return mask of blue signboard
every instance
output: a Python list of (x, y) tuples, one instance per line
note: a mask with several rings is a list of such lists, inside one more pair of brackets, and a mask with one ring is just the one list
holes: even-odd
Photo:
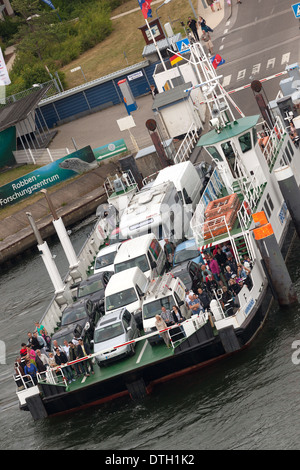
[(186, 38), (185, 38), (181, 40), (176, 42), (176, 44), (178, 48), (178, 52), (182, 53), (187, 52), (190, 50), (189, 47), (190, 43), (188, 39)]
[(292, 7), (294, 14), (296, 18), (300, 18), (300, 3), (295, 3), (297, 4), (292, 5)]

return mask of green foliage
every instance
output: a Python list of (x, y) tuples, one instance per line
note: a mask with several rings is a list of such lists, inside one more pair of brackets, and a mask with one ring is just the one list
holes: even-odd
[(13, 17), (5, 16), (5, 20), (4, 21), (0, 21), (0, 36), (2, 40), (2, 42), (6, 45), (10, 43), (10, 42), (14, 37), (17, 33), (20, 25), (20, 21), (18, 17)]
[(57, 11), (52, 10), (49, 6), (38, 0), (11, 0), (12, 6), (19, 16), (18, 28), (14, 37), (17, 48), (17, 59), (10, 74), (12, 85), (7, 89), (8, 94), (15, 93), (21, 89), (30, 87), (34, 83), (39, 83), (50, 80), (46, 71), (45, 64), (52, 72), (78, 58), (80, 54), (104, 40), (112, 32), (112, 24), (110, 18), (111, 5), (117, 6), (127, 0), (52, 0)]

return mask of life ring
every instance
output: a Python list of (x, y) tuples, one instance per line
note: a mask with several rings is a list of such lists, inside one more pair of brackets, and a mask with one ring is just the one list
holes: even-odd
[(248, 203), (246, 202), (248, 201), (244, 201), (243, 204), (243, 205), (245, 209), (247, 214), (250, 215), (251, 215), (251, 209)]

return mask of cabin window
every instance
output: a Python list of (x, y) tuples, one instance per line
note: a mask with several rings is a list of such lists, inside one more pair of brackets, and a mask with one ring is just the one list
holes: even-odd
[(232, 172), (233, 176), (235, 176), (235, 154), (232, 146), (230, 141), (224, 142), (226, 143), (221, 144), (222, 149), (228, 163)]
[(289, 162), (293, 161), (292, 160), (291, 155), (287, 147), (286, 146), (285, 151), (286, 155)]
[(252, 130), (252, 134), (254, 146), (255, 146), (255, 145), (257, 141), (257, 133), (256, 128), (253, 128)]
[(221, 156), (216, 148), (217, 147), (211, 146), (210, 147), (206, 147), (206, 149), (210, 154), (214, 160), (221, 161), (223, 160)]
[(245, 153), (250, 150), (251, 150), (252, 146), (251, 141), (251, 137), (250, 132), (248, 132), (242, 135), (238, 138), (242, 152)]
[(290, 142), (288, 140), (288, 146), (292, 157), (294, 154), (294, 150)]
[(271, 217), (271, 212), (273, 211), (274, 207), (274, 205), (271, 198), (269, 194), (267, 194), (265, 204), (264, 202), (264, 207), (269, 218)]
[(271, 198), (269, 194), (267, 194), (267, 200), (269, 204), (271, 211), (273, 211), (274, 207), (274, 205)]
[(149, 250), (152, 256), (155, 260), (157, 260), (161, 251), (161, 247), (158, 241), (154, 239), (151, 243), (150, 246)]

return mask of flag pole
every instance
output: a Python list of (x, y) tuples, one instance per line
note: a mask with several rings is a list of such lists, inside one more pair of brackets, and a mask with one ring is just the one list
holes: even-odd
[(165, 64), (163, 60), (160, 52), (154, 37), (151, 29), (147, 19), (145, 17), (145, 21), (151, 36), (153, 42), (160, 59), (165, 71), (167, 71), (166, 65)]

